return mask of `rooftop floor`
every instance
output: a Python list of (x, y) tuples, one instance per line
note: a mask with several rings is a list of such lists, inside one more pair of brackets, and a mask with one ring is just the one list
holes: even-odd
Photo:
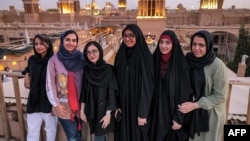
[[(234, 122), (233, 124), (237, 124), (237, 122), (243, 123), (246, 122), (247, 111), (249, 92), (249, 88), (250, 86), (238, 85), (233, 85), (232, 88), (230, 101), (229, 108), (228, 116), (228, 120), (230, 120)], [(235, 73), (230, 70), (228, 70), (229, 78), (230, 81), (239, 81), (250, 82), (250, 77), (237, 77)]]

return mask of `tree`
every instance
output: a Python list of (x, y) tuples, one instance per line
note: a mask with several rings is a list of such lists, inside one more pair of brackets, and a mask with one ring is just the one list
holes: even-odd
[(232, 62), (228, 63), (228, 66), (232, 71), (237, 72), (238, 65), (241, 61), (242, 55), (244, 55), (244, 54), (249, 56), (249, 59), (246, 60), (246, 63), (247, 67), (245, 76), (250, 76), (250, 37), (249, 30), (244, 27), (244, 25), (243, 24), (239, 30), (239, 36), (237, 45), (235, 54), (234, 59)]

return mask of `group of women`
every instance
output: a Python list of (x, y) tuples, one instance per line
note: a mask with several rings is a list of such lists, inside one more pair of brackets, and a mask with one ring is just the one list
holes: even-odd
[(47, 36), (43, 35), (36, 35), (33, 42), (34, 55), (29, 58), (28, 65), (24, 72), (25, 74), (25, 87), (30, 89), (27, 108), (27, 115), (28, 131), (27, 140), (35, 141), (39, 139), (39, 135), (42, 121), (44, 120), (47, 139), (54, 141), (56, 137), (57, 118), (61, 124), (69, 141), (81, 141), (81, 123), (84, 122), (88, 123), (91, 132), (95, 141), (105, 141), (106, 134), (110, 132), (114, 132), (114, 141), (187, 141), (191, 140), (196, 141), (220, 141), (222, 136), (223, 127), (225, 120), (225, 103), (228, 85), (227, 70), (223, 62), (215, 56), (213, 49), (213, 40), (211, 34), (206, 31), (199, 31), (192, 36), (191, 41), (191, 52), (184, 55), (177, 37), (173, 31), (167, 30), (160, 35), (156, 49), (152, 55), (147, 45), (141, 29), (135, 24), (129, 24), (124, 29), (122, 33), (123, 42), (121, 44), (115, 58), (114, 67), (103, 60), (103, 50), (99, 42), (91, 41), (87, 43), (82, 53), (77, 50), (78, 37), (76, 32), (72, 30), (67, 30), (61, 35), (59, 51), (53, 55), (52, 45)]

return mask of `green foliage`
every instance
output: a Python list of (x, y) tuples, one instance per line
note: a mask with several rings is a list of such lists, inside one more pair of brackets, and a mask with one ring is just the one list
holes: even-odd
[(244, 26), (243, 24), (239, 30), (239, 36), (238, 40), (235, 54), (234, 59), (231, 63), (230, 61), (227, 66), (232, 70), (232, 71), (237, 72), (238, 65), (241, 61), (242, 55), (244, 55), (244, 54), (249, 56), (249, 57), (246, 61), (247, 67), (246, 71), (246, 75), (244, 76), (250, 76), (250, 34), (249, 29), (244, 28)]
[(227, 64), (227, 67), (231, 69), (233, 72), (237, 73), (238, 63), (230, 62)]

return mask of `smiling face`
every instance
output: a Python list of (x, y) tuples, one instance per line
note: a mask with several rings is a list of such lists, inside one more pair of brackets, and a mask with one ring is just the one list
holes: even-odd
[(47, 44), (39, 38), (37, 36), (35, 39), (35, 51), (43, 57), (46, 55), (48, 48), (48, 44)]
[(173, 45), (171, 41), (167, 38), (162, 38), (161, 40), (160, 38), (159, 44), (159, 48), (162, 54), (167, 54), (171, 52), (172, 50)]
[(197, 36), (196, 35), (193, 39), (192, 46), (192, 51), (195, 57), (200, 58), (206, 55), (207, 50), (206, 43), (205, 39), (201, 37)]
[(128, 47), (134, 47), (136, 43), (136, 38), (133, 32), (129, 29), (128, 29), (126, 30), (125, 30), (122, 36), (123, 38), (124, 44)]
[(93, 63), (94, 64), (96, 64), (99, 59), (100, 55), (98, 48), (92, 44), (92, 45), (89, 46), (87, 50), (86, 55), (89, 61)]
[(65, 37), (63, 40), (63, 44), (66, 50), (70, 52), (72, 52), (77, 46), (77, 38), (75, 34), (73, 33), (71, 33), (66, 36)]

